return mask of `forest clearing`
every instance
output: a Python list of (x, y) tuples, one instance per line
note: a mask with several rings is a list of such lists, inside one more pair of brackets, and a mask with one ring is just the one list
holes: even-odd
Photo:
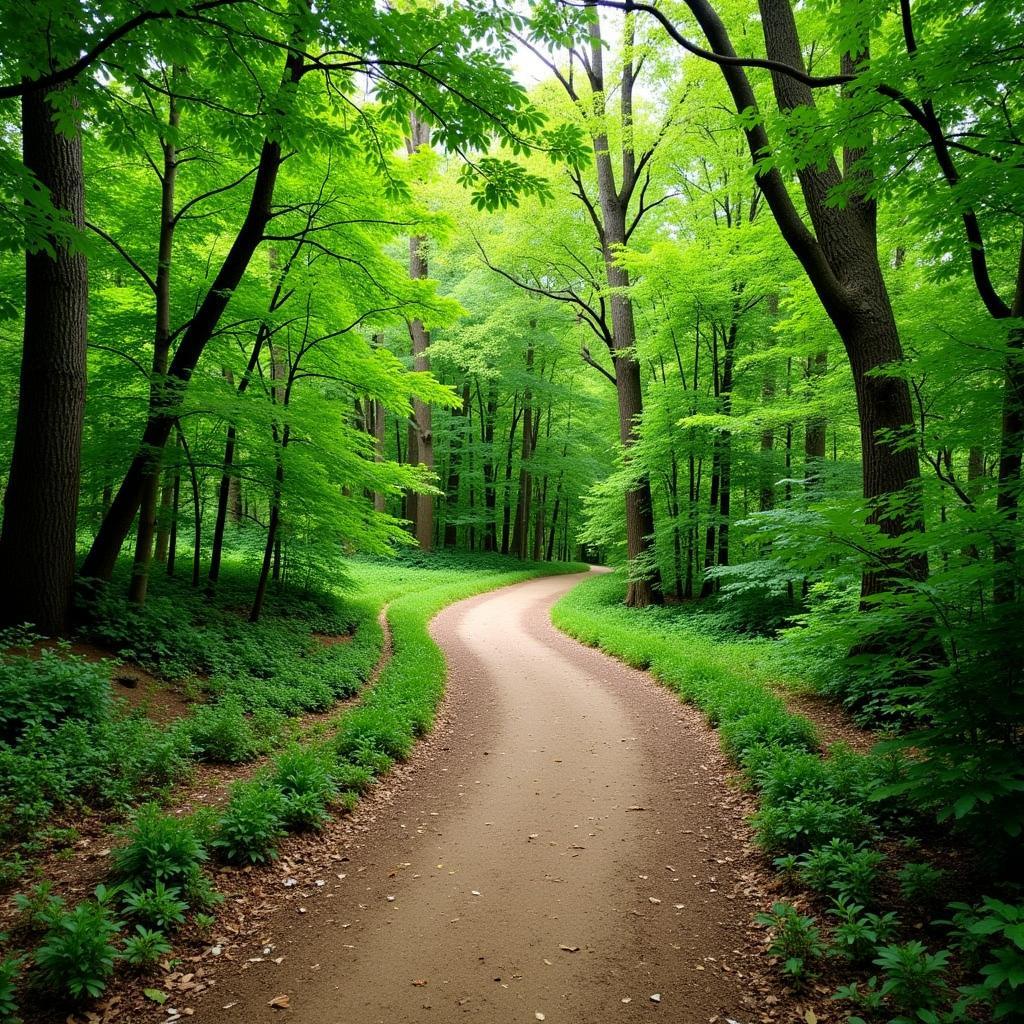
[(1020, 503), (1024, 424), (1024, 4), (1010, 0), (129, 0), (0, 0), (0, 488), (0, 1024), (284, 1021), (365, 1024), (463, 1020), (589, 1024), (662, 1018), (684, 1024), (961, 1024), (1024, 1021), (1024, 616)]

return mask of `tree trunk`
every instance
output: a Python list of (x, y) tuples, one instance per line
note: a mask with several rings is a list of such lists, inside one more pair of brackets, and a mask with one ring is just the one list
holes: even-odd
[[(29, 621), (44, 635), (64, 632), (72, 604), (80, 478), (80, 451), (85, 402), (88, 275), (84, 253), (56, 237), (49, 240), (53, 255), (41, 249), (25, 253), (25, 308), (18, 406), (0, 542), (0, 623), (15, 624)], [(22, 99), (22, 139), (24, 167), (48, 193), (54, 207), (77, 233), (84, 229), (84, 184), (81, 135), (66, 136), (58, 130), (50, 103), (57, 89), (28, 91)]]
[(497, 386), (493, 384), (489, 387), (487, 404), (482, 426), (484, 451), (483, 452), (484, 462), (483, 469), (485, 517), (483, 547), (485, 552), (498, 551), (496, 507), (497, 463), (494, 450), (494, 431), (497, 412)]
[(520, 413), (517, 410), (518, 395), (513, 398), (512, 418), (505, 461), (502, 526), (501, 547), (501, 554), (509, 555), (511, 516), (511, 482), (512, 478), (515, 437)]
[[(529, 466), (532, 455), (534, 437), (532, 395), (529, 381), (532, 376), (534, 361), (534, 350), (532, 338), (527, 347), (526, 360), (527, 385), (524, 392), (523, 407), (523, 430), (518, 493), (512, 538), (511, 551), (520, 559), (527, 558), (532, 484)], [(532, 332), (535, 328), (537, 323), (531, 320), (530, 327)]]
[(471, 395), (470, 385), (468, 381), (463, 385), (462, 405), (460, 409), (453, 412), (451, 418), (451, 440), (449, 448), (449, 469), (446, 487), (446, 502), (443, 547), (454, 549), (457, 545), (457, 527), (452, 514), (457, 508), (459, 496), (461, 451), (467, 442), (466, 422), (470, 411)]
[[(861, 431), (864, 494), (873, 508), (870, 519), (894, 540), (924, 527), (916, 446), (905, 443), (915, 424), (907, 381), (873, 374), (903, 362), (903, 354), (890, 300), (877, 256), (876, 211), (863, 152), (849, 149), (843, 153), (843, 173), (834, 159), (797, 169), (800, 186), (813, 231), (808, 229), (777, 166), (763, 162), (763, 155), (773, 149), (762, 119), (752, 119), (744, 129), (757, 180), (783, 236), (801, 264), (844, 343), (854, 377)], [(804, 71), (805, 66), (791, 0), (758, 0), (767, 57)], [(864, 597), (904, 585), (907, 578), (921, 580), (927, 576), (927, 559), (916, 555), (897, 565), (895, 556), (864, 572), (861, 591)], [(725, 56), (735, 56), (735, 50), (719, 15), (708, 0), (686, 0), (714, 49)], [(811, 88), (788, 75), (774, 72), (771, 77), (777, 105), (784, 114), (800, 107), (815, 109)], [(744, 69), (736, 65), (722, 65), (722, 72), (739, 112), (758, 111), (757, 100)], [(830, 201), (844, 178), (858, 187), (841, 206)], [(867, 59), (866, 46), (863, 53), (842, 55), (843, 70), (850, 71)], [(897, 442), (879, 437), (878, 430), (895, 430)]]
[(161, 564), (165, 564), (167, 559), (171, 510), (173, 498), (173, 483), (165, 480), (162, 489), (160, 506), (157, 523), (157, 530), (154, 554), (154, 559)]
[[(418, 463), (433, 471), (434, 466), (431, 406), (417, 398), (413, 400), (413, 414), (412, 423), (416, 433)], [(434, 526), (433, 496), (429, 494), (416, 494), (416, 513), (414, 523), (414, 534), (421, 550), (428, 551), (432, 549)], [(414, 319), (409, 324), (415, 372), (428, 372), (430, 368), (428, 352), (430, 338), (421, 321)], [(426, 237), (414, 236), (409, 239), (409, 276), (415, 280), (427, 278)], [(410, 156), (421, 147), (430, 145), (430, 128), (413, 113), (410, 116), (410, 133), (406, 141)]]
[[(263, 143), (249, 206), (242, 224), (213, 282), (202, 300), (183, 335), (168, 369), (168, 387), (164, 390), (162, 404), (150, 408), (146, 425), (136, 454), (82, 566), (82, 575), (109, 580), (121, 548), (140, 505), (149, 452), (163, 447), (171, 430), (187, 384), (230, 299), (242, 278), (271, 218), (273, 196), (282, 159), (280, 141), (268, 139)], [(294, 89), (302, 75), (303, 59), (300, 46), (288, 52), (282, 86)]]
[[(180, 459), (175, 459), (172, 488), (171, 515), (169, 529), (166, 565), (166, 572), (168, 576), (174, 576), (177, 548), (177, 539), (180, 508), (181, 468)], [(176, 441), (177, 447), (180, 448), (180, 441)]]
[[(827, 419), (816, 411), (812, 416), (808, 417), (805, 428), (805, 459), (804, 470), (805, 486), (809, 495), (820, 489), (822, 469), (826, 454), (826, 441)], [(819, 399), (820, 383), (827, 371), (827, 351), (821, 351), (807, 361), (807, 377), (810, 390), (809, 403), (813, 406)]]
[[(162, 143), (163, 160), (157, 270), (155, 277), (155, 323), (149, 404), (150, 410), (165, 405), (164, 393), (171, 340), (171, 269), (175, 228), (175, 197), (177, 166), (175, 136), (181, 119), (173, 91), (174, 80), (172, 76), (168, 100), (168, 132)], [(150, 457), (143, 473), (135, 550), (128, 597), (131, 602), (142, 605), (146, 598), (153, 544), (157, 528), (157, 505), (160, 488), (161, 447), (149, 453)]]

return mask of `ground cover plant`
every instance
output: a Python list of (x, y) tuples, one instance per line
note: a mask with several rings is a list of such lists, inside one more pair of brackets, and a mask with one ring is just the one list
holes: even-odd
[[(207, 869), (210, 863), (257, 865), (273, 862), (287, 833), (321, 828), (331, 814), (353, 806), (375, 777), (409, 755), (417, 737), (428, 731), (444, 688), (445, 659), (426, 631), (435, 613), (453, 601), (538, 575), (580, 570), (579, 564), (518, 562), (499, 556), (409, 554), (389, 561), (356, 560), (347, 567), (343, 591), (368, 610), (364, 619), (375, 625), (366, 647), (383, 636), (372, 612), (387, 606), (392, 651), (380, 674), (359, 703), (326, 722), (329, 739), (301, 736), (280, 747), (283, 715), (261, 702), (259, 677), (248, 677), (249, 699), (213, 694), (186, 718), (166, 729), (182, 747), (182, 770), (197, 756), (229, 763), (271, 754), (253, 776), (234, 783), (222, 811), (201, 811), (186, 817), (166, 811), (156, 802), (142, 802), (154, 787), (122, 787), (122, 810), (136, 805), (112, 852), (109, 882), (90, 899), (70, 908), (46, 881), (14, 895), (25, 926), (16, 948), (23, 950), (4, 961), (12, 985), (20, 972), (30, 990), (77, 1002), (101, 994), (120, 962), (142, 971), (173, 950), (174, 933), (187, 924), (208, 923), (220, 900)], [(37, 662), (41, 679), (72, 677), (82, 684), (76, 688), (51, 687), (63, 699), (41, 700), (39, 716), (51, 724), (86, 719), (91, 727), (118, 709), (110, 694), (109, 665), (87, 661), (60, 648), (43, 652)], [(337, 658), (319, 660), (319, 634), (342, 620), (322, 609), (304, 624), (306, 641), (298, 650), (312, 664), (290, 671), (312, 677), (322, 664), (329, 671), (347, 663)], [(208, 617), (220, 626), (226, 646), (230, 619), (222, 609)], [(298, 614), (282, 630), (293, 641), (303, 635)], [(66, 798), (90, 808), (91, 791), (79, 789)], [(180, 610), (165, 627), (169, 636), (185, 628)], [(354, 640), (325, 650), (364, 652)], [(112, 637), (123, 626), (117, 611), (115, 621), (101, 627)], [(20, 654), (9, 675), (21, 679), (18, 668), (28, 657)], [(276, 622), (270, 605), (261, 636)], [(19, 754), (18, 736), (11, 732), (11, 756)], [(290, 607), (309, 608), (308, 596)], [(139, 715), (134, 720), (164, 735)]]
[(701, 709), (718, 731), (723, 749), (757, 794), (759, 806), (751, 821), (757, 842), (795, 889), (813, 892), (815, 913), (807, 915), (789, 901), (779, 901), (757, 919), (771, 935), (767, 948), (790, 983), (798, 988), (826, 973), (835, 985), (835, 996), (858, 1021), (968, 1021), (990, 1013), (995, 1020), (1012, 1019), (1024, 1006), (1024, 942), (1011, 923), (1024, 915), (1011, 861), (986, 870), (981, 836), (971, 879), (956, 882), (970, 901), (949, 904), (952, 879), (942, 867), (913, 857), (922, 850), (922, 836), (938, 849), (957, 838), (937, 831), (934, 800), (917, 802), (903, 782), (913, 769), (909, 756), (883, 741), (871, 753), (856, 753), (840, 744), (823, 750), (812, 723), (786, 709), (784, 680), (793, 663), (777, 639), (743, 637), (728, 628), (729, 618), (684, 605), (632, 611), (620, 602), (625, 583), (615, 574), (587, 580), (555, 604), (551, 618), (560, 629), (637, 667), (648, 669), (658, 680)]

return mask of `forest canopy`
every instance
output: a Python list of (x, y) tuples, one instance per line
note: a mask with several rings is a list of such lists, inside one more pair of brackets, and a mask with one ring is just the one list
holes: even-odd
[(0, 621), (66, 637), (112, 594), (144, 609), (153, 578), (173, 576), (213, 599), (226, 557), (246, 566), (245, 615), (257, 624), (270, 594), (344, 576), (346, 559), (414, 548), (509, 555), (528, 562), (590, 560), (622, 567), (630, 609), (682, 604), (708, 610), (738, 634), (773, 637), (816, 688), (915, 753), (901, 786), (947, 820), (977, 824), (1005, 854), (1024, 828), (1021, 462), (1024, 445), (1024, 159), (1021, 140), (1024, 7), (1018, 0), (961, 5), (945, 0), (395, 0), (44, 0), (0, 3), (0, 469), (4, 498), (0, 551)]

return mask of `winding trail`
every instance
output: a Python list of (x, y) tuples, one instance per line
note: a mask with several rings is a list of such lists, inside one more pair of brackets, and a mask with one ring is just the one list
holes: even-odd
[[(713, 734), (696, 714), (644, 675), (561, 635), (549, 623), (549, 607), (582, 577), (562, 576), (529, 581), (456, 604), (437, 616), (430, 630), (448, 658), (449, 683), (440, 727), (414, 756), (414, 769), (368, 829), (346, 848), (325, 888), (300, 917), (294, 904), (266, 924), (283, 964), (260, 963), (221, 980), (197, 1005), (193, 1020), (228, 1024), (292, 1019), (307, 1024), (403, 1024), (471, 1019), (496, 1024), (544, 1019), (552, 1024), (592, 1024), (660, 1018), (684, 1024), (751, 1017), (753, 1003), (742, 950), (754, 901), (740, 878), (746, 838), (740, 799), (723, 785), (724, 765)], [(290, 1009), (274, 1010), (268, 1002), (286, 993)]]

